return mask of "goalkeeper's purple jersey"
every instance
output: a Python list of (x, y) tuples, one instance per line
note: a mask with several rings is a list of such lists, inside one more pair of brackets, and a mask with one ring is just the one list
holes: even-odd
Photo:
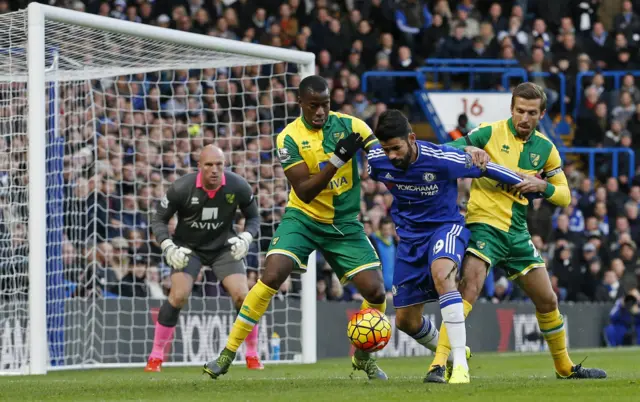
[(378, 143), (367, 154), (369, 175), (375, 180), (383, 182), (394, 196), (391, 213), (398, 235), (402, 238), (413, 238), (423, 236), (444, 224), (455, 224), (464, 225), (464, 219), (457, 204), (458, 192), (457, 178), (475, 178), (486, 176), (507, 184), (517, 184), (522, 180), (512, 171), (496, 164), (490, 163), (484, 172), (472, 164), (471, 156), (460, 150), (444, 145), (438, 145), (423, 141), (417, 141), (418, 157), (406, 170), (395, 168)]

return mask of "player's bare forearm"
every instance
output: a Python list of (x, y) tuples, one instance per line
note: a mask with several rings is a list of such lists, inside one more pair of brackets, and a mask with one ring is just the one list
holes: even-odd
[(296, 194), (300, 200), (306, 203), (310, 203), (320, 192), (326, 188), (337, 171), (338, 169), (331, 163), (327, 163), (319, 173), (314, 175), (310, 175), (308, 167), (305, 163), (301, 163), (285, 171), (285, 175), (291, 184)]

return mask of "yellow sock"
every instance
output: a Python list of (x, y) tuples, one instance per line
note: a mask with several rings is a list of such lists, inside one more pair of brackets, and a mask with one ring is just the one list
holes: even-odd
[[(440, 366), (445, 366), (449, 355), (451, 350), (448, 336), (444, 322), (441, 325), (439, 335), (438, 344), (436, 348), (435, 355), (431, 365), (431, 367)], [(463, 299), (463, 307), (465, 319), (472, 310), (472, 304), (467, 301)]]
[(278, 291), (265, 285), (260, 279), (257, 282), (247, 295), (234, 323), (227, 342), (226, 348), (234, 352), (238, 349), (266, 311), (271, 299)]
[(383, 303), (379, 304), (373, 304), (368, 302), (367, 300), (363, 300), (362, 304), (361, 305), (361, 310), (369, 308), (371, 308), (375, 309), (384, 313), (386, 312), (386, 298)]
[(571, 374), (571, 370), (573, 363), (569, 357), (566, 345), (566, 333), (563, 318), (558, 309), (549, 313), (542, 313), (536, 312), (536, 315), (540, 329), (547, 342), (550, 351), (553, 358), (556, 371), (562, 376), (567, 376)]

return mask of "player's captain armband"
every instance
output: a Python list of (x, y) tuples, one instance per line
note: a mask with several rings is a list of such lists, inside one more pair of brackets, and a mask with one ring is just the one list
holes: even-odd
[(279, 148), (278, 151), (278, 156), (281, 163), (285, 163), (289, 161), (291, 158), (291, 156), (287, 148)]
[(473, 145), (469, 136), (476, 132), (481, 128), (487, 125), (485, 124), (487, 123), (482, 123), (467, 133), (463, 138), (464, 138), (467, 145), (469, 146), (473, 146)]
[(365, 141), (364, 142), (363, 147), (365, 150), (369, 150), (367, 149), (376, 142), (377, 142), (377, 138), (373, 135), (369, 135)]
[(543, 172), (541, 175), (542, 178), (550, 178), (558, 174), (563, 172), (562, 168), (560, 167), (547, 172)]

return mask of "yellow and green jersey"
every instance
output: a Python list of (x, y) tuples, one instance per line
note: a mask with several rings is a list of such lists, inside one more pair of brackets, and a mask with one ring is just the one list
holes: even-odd
[[(328, 119), (321, 129), (316, 129), (307, 123), (302, 116), (291, 123), (278, 135), (277, 140), (278, 156), (285, 171), (301, 163), (306, 163), (311, 175), (318, 174), (327, 163), (332, 155), (337, 142), (342, 138), (352, 132), (359, 133), (365, 141), (373, 134), (371, 129), (360, 119), (340, 113), (330, 112)], [(324, 189), (308, 204), (300, 200), (292, 188), (290, 192), (287, 208), (295, 208), (316, 221), (329, 224), (339, 222), (356, 220), (360, 210), (360, 178), (356, 159), (355, 157), (337, 171), (328, 186)]]
[[(508, 119), (480, 126), (466, 136), (448, 144), (460, 149), (470, 145), (483, 149), (490, 155), (491, 161), (515, 171), (533, 175), (541, 172), (548, 181), (548, 186), (544, 194), (546, 199), (556, 205), (565, 206), (570, 203), (571, 197), (566, 177), (563, 172), (561, 158), (555, 145), (542, 134), (535, 130), (526, 142), (517, 136), (512, 120)], [(526, 217), (528, 200), (511, 186), (483, 177), (472, 181), (470, 200), (467, 208), (466, 223), (483, 223), (504, 231), (527, 230)]]

